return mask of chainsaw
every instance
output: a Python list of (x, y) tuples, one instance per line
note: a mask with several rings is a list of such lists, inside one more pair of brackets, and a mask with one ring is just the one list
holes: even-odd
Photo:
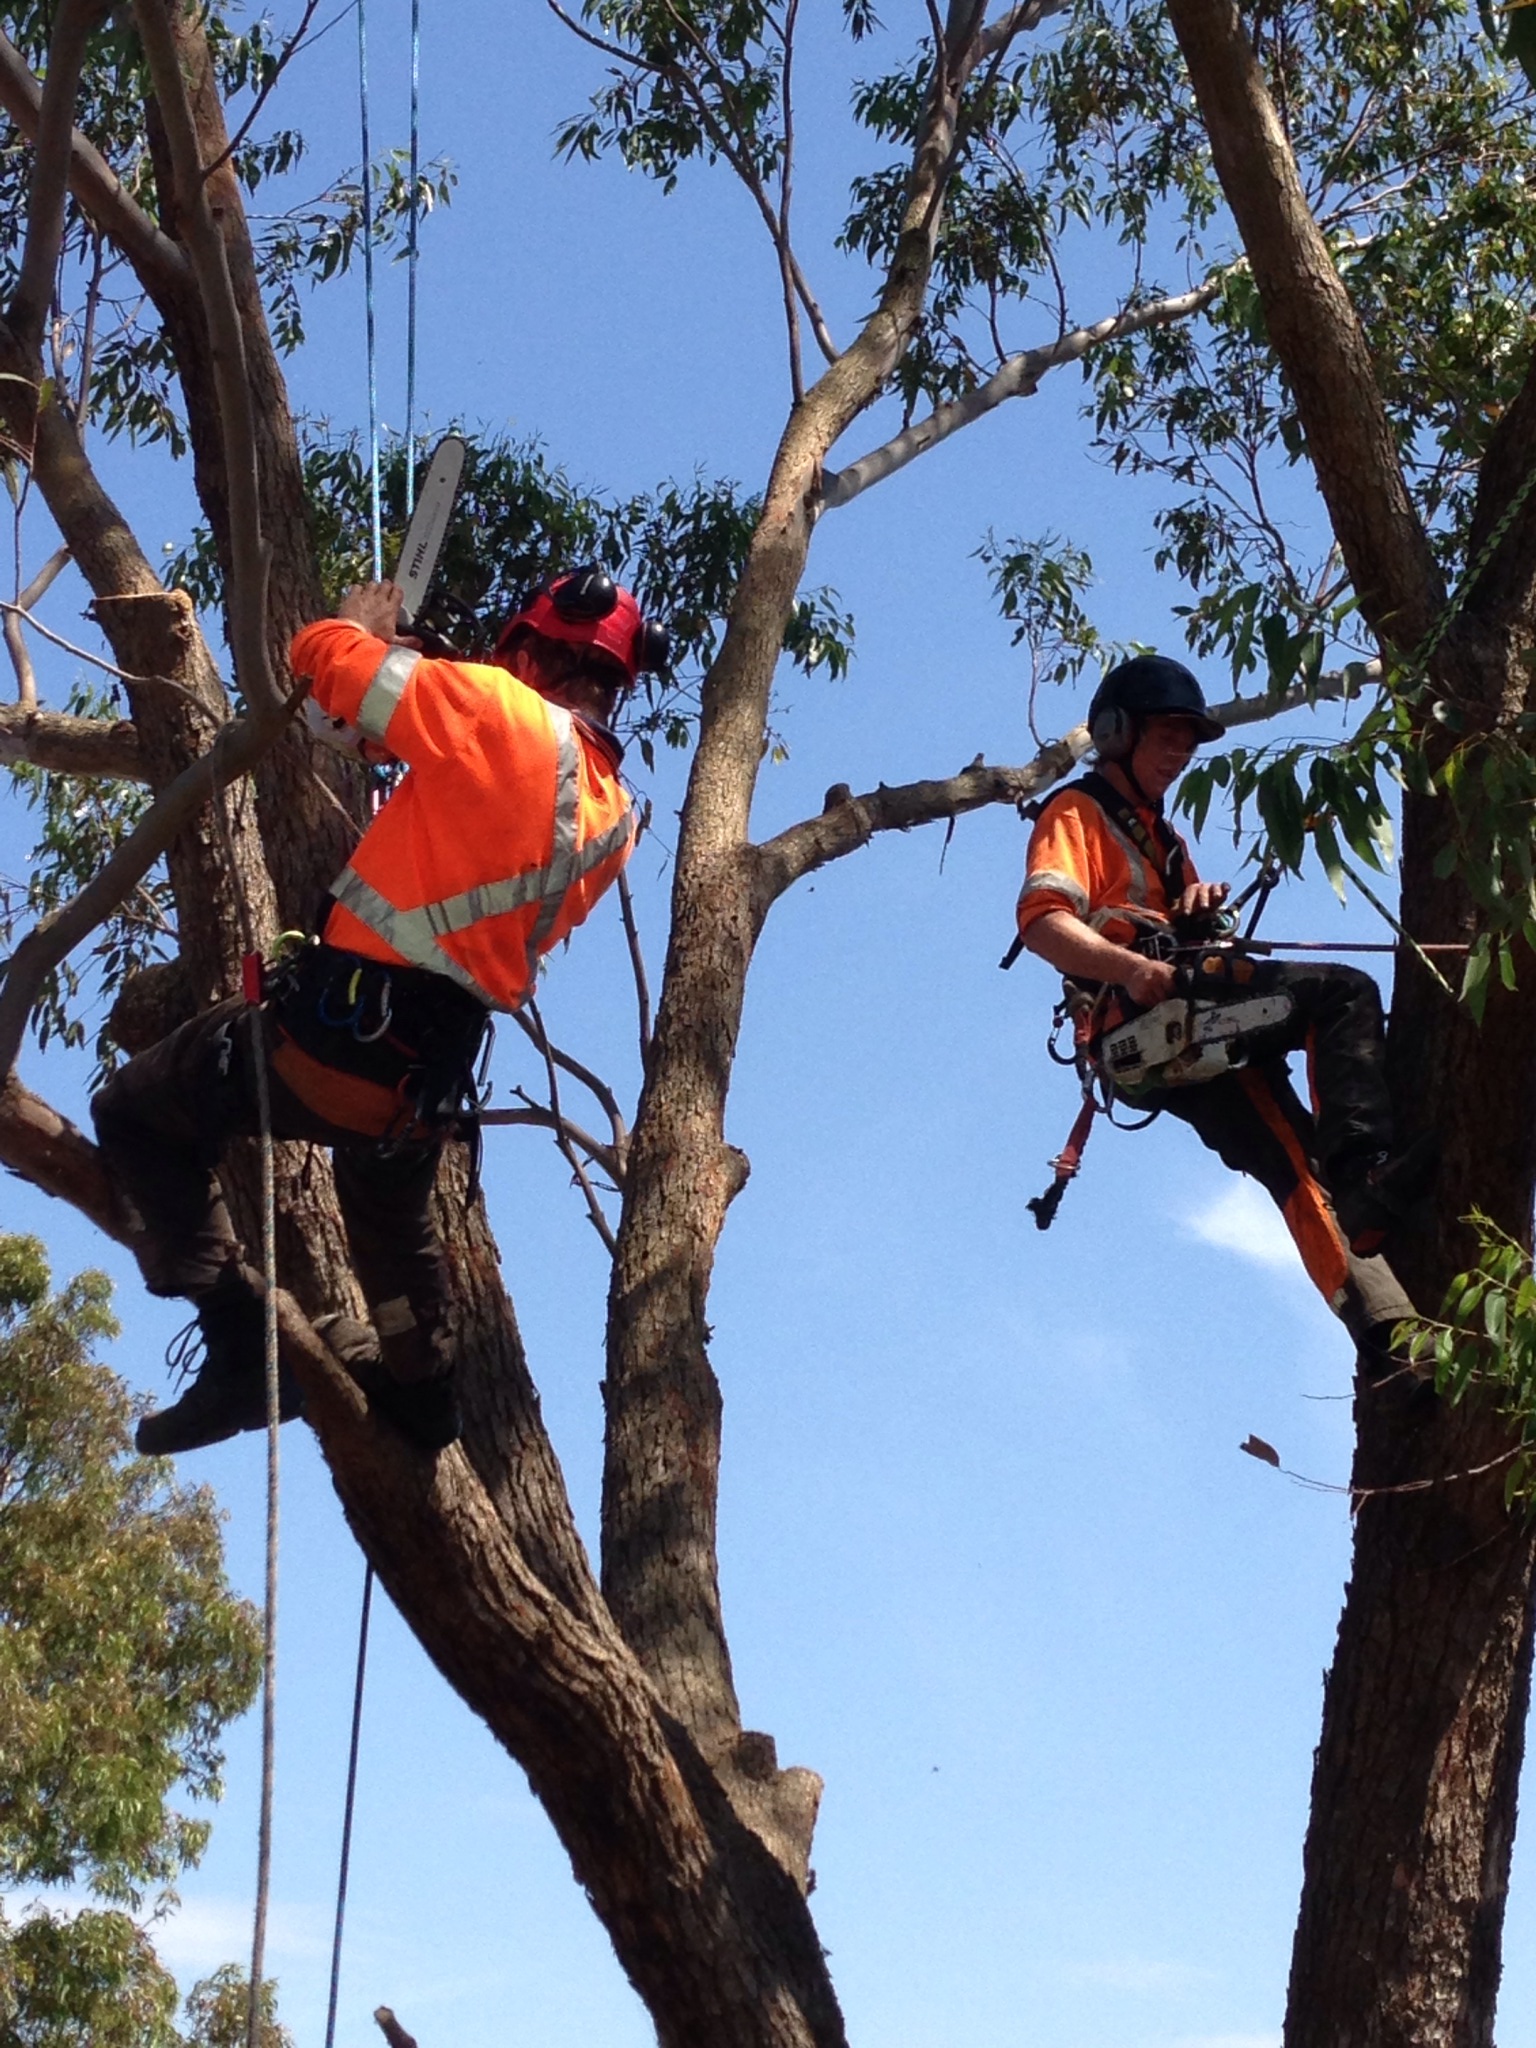
[[(403, 590), (398, 631), (420, 640), (427, 655), (457, 656), (475, 627), (472, 613), (448, 593), (434, 591), (432, 585), (457, 498), (467, 452), (463, 437), (450, 433), (439, 442), (430, 459), (402, 545), (393, 581)], [(312, 698), (305, 701), (304, 711), (311, 738), (371, 766), (386, 766), (395, 760), (389, 750), (345, 721), (330, 716)]]

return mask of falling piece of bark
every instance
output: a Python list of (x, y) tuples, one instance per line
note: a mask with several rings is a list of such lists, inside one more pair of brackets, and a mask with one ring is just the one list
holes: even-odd
[(1270, 1444), (1254, 1435), (1250, 1434), (1248, 1438), (1239, 1446), (1240, 1450), (1268, 1465), (1279, 1468), (1281, 1461), (1278, 1453)]

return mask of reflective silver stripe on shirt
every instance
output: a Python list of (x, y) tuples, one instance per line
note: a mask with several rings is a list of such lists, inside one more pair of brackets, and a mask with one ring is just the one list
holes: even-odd
[(1027, 876), (1021, 892), (1021, 900), (1037, 892), (1046, 892), (1063, 895), (1072, 903), (1079, 916), (1087, 917), (1089, 910), (1088, 895), (1072, 877), (1055, 871), (1039, 870)]
[(557, 741), (557, 784), (551, 860), (546, 876), (543, 904), (529, 936), (526, 954), (526, 975), (530, 988), (536, 978), (539, 962), (570, 881), (574, 879), (579, 819), (579, 758), (572, 715), (561, 706), (548, 705)]
[(1102, 822), (1110, 835), (1122, 851), (1129, 865), (1130, 874), (1127, 892), (1129, 903), (1143, 907), (1151, 907), (1147, 866), (1142, 854), (1133, 841), (1107, 815)]
[(368, 736), (382, 742), (386, 737), (388, 724), (399, 703), (407, 682), (422, 658), (417, 651), (406, 648), (392, 648), (381, 663), (365, 693), (358, 711), (357, 725)]
[(526, 950), (526, 982), (531, 987), (541, 952), (571, 886), (629, 842), (633, 823), (628, 807), (609, 829), (578, 849), (579, 811), (579, 750), (570, 716), (562, 707), (549, 706), (557, 741), (556, 804), (550, 863), (411, 910), (396, 907), (349, 865), (333, 885), (331, 896), (408, 962), (446, 975), (488, 1004), (502, 1006), (440, 943), (482, 922), (538, 903), (540, 907)]

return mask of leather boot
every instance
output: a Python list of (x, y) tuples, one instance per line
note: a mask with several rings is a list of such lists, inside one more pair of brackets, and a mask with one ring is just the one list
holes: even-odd
[[(141, 1419), (135, 1433), (136, 1447), (143, 1456), (177, 1454), (216, 1443), (242, 1432), (266, 1427), (265, 1316), (263, 1297), (247, 1285), (236, 1269), (229, 1267), (211, 1292), (197, 1299), (195, 1323), (205, 1354), (189, 1386), (173, 1405)], [(284, 1374), (280, 1383), (280, 1415), (285, 1421), (299, 1414), (301, 1403), (292, 1379)]]

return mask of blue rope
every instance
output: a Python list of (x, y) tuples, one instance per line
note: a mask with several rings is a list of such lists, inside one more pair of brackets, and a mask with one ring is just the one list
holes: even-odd
[(417, 269), (419, 214), (419, 89), (420, 67), (420, 0), (412, 0), (411, 19), (410, 165), (410, 194), (408, 263), (406, 435), (406, 517), (414, 510), (415, 419), (417, 310)]
[(383, 579), (381, 521), (374, 254), (374, 225), (371, 180), (371, 157), (365, 0), (357, 0), (360, 117), (362, 160), (362, 205), (365, 293), (371, 510), (372, 574), (375, 581)]

